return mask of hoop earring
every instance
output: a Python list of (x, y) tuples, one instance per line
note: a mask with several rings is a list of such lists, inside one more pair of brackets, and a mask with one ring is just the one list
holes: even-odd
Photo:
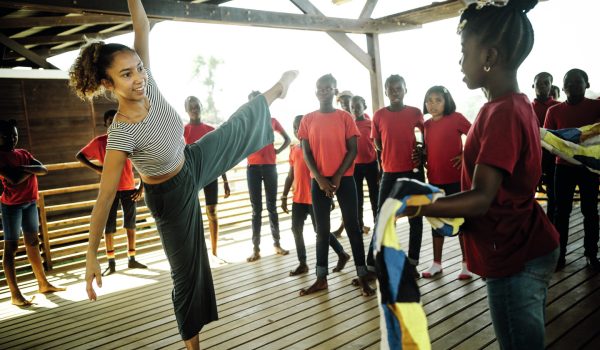
[(489, 66), (484, 66), (483, 69), (485, 72), (489, 72), (491, 69), (491, 67)]

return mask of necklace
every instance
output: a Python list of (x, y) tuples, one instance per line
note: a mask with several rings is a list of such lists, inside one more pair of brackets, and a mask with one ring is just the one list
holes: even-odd
[[(123, 113), (122, 113), (119, 108), (116, 113), (124, 117), (128, 120), (130, 121), (134, 121), (134, 119)], [(144, 107), (146, 111), (146, 115), (148, 111), (149, 113), (149, 102), (147, 98), (144, 102)]]

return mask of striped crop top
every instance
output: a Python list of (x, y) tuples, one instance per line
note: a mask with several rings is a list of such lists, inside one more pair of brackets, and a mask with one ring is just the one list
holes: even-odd
[(175, 110), (161, 94), (149, 69), (145, 69), (148, 76), (146, 92), (150, 105), (147, 116), (141, 122), (133, 124), (115, 121), (111, 125), (108, 130), (107, 149), (123, 151), (128, 155), (138, 172), (146, 176), (157, 176), (166, 174), (176, 169), (179, 164), (183, 161), (185, 144), (183, 136), (183, 122)]

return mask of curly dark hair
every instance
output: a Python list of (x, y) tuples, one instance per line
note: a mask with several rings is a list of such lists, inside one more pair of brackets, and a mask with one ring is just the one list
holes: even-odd
[(79, 55), (71, 67), (69, 71), (70, 80), (69, 85), (76, 94), (82, 99), (92, 99), (96, 96), (104, 94), (105, 91), (101, 80), (106, 79), (112, 82), (106, 71), (112, 64), (114, 53), (125, 51), (136, 52), (128, 46), (116, 43), (107, 44), (102, 41), (90, 41), (81, 47)]

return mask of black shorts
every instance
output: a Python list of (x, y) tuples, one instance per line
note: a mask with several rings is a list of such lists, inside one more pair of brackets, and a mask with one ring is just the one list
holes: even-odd
[(218, 180), (215, 180), (203, 188), (205, 199), (206, 206), (207, 205), (216, 205), (218, 202)]
[(123, 210), (124, 220), (123, 227), (127, 229), (136, 229), (136, 202), (131, 198), (136, 190), (131, 190), (117, 191), (115, 198), (111, 207), (105, 228), (105, 233), (115, 233), (117, 230), (116, 223), (117, 225), (117, 213), (120, 201)]

